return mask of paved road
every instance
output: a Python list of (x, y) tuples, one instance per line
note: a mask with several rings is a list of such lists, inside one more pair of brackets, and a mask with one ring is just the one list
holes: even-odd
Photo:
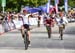
[(53, 29), (52, 38), (50, 39), (47, 38), (47, 35), (46, 30), (44, 26), (39, 27), (41, 28), (36, 28), (32, 30), (31, 31), (31, 45), (27, 51), (24, 50), (24, 45), (23, 40), (21, 36), (20, 31), (16, 30), (12, 31), (8, 33), (6, 33), (0, 36), (0, 52), (3, 53), (75, 53), (75, 40), (74, 42), (75, 38), (75, 23), (72, 23), (68, 24), (64, 32), (64, 40), (60, 40), (58, 32), (58, 30), (57, 26), (53, 27)]

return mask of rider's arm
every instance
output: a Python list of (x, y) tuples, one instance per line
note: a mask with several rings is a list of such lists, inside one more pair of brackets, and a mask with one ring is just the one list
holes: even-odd
[(56, 18), (54, 19), (56, 24), (58, 24), (58, 22)]

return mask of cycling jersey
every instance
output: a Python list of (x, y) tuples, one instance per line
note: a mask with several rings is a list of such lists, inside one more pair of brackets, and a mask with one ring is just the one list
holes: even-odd
[(50, 19), (46, 19), (45, 22), (45, 24), (49, 24), (49, 26), (52, 26), (53, 24), (53, 19), (51, 17)]
[(28, 24), (29, 26), (29, 19), (28, 18), (29, 14), (25, 15), (22, 15), (23, 20), (23, 24)]
[(62, 23), (61, 18), (55, 18), (56, 21), (58, 26), (60, 26)]

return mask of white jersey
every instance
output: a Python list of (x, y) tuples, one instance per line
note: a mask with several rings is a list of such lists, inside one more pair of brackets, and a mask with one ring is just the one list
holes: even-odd
[(61, 24), (60, 21), (62, 19), (58, 18), (55, 18), (56, 21), (58, 26), (62, 25)]
[[(58, 26), (61, 26), (61, 24), (66, 24), (68, 23), (68, 21), (66, 17), (63, 17), (63, 21), (61, 21), (61, 18), (57, 18), (55, 19), (57, 23)], [(62, 22), (63, 23), (61, 23), (61, 22)]]
[(29, 22), (28, 18), (29, 14), (25, 15), (22, 15), (24, 23), (25, 24), (29, 24)]

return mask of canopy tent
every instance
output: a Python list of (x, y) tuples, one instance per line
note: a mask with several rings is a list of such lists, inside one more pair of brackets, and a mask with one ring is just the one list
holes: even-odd
[[(40, 8), (42, 12), (48, 13), (47, 12), (47, 5), (43, 6), (39, 6), (38, 8)], [(52, 9), (53, 7), (54, 6), (50, 5), (49, 9)]]
[(31, 8), (27, 10), (29, 14), (30, 13), (33, 13), (41, 11), (41, 9), (37, 8)]

